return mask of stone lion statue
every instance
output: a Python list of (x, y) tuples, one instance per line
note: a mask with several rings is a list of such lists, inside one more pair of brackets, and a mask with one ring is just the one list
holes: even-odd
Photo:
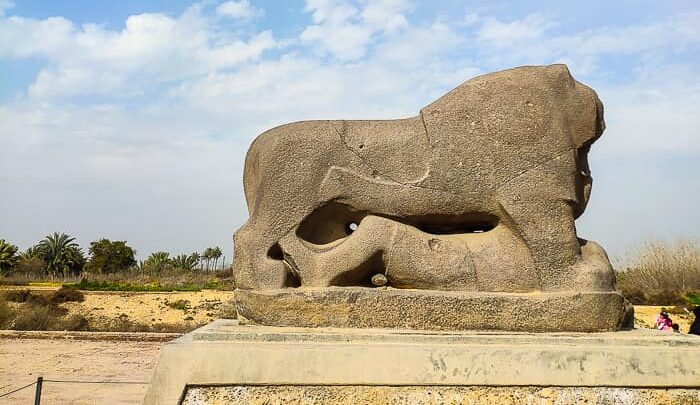
[[(604, 133), (603, 107), (594, 90), (576, 81), (565, 65), (521, 67), (480, 76), (464, 83), (419, 111), (415, 117), (392, 120), (342, 120), (297, 122), (276, 127), (260, 135), (250, 147), (245, 161), (244, 186), (250, 218), (234, 235), (236, 298), (240, 314), (262, 323), (313, 326), (377, 326), (458, 329), (485, 327), (466, 313), (493, 304), (502, 316), (485, 326), (490, 329), (533, 330), (610, 330), (619, 328), (628, 314), (627, 302), (614, 290), (614, 274), (603, 248), (576, 236), (575, 220), (586, 210), (592, 183), (587, 157), (590, 147)], [(425, 311), (454, 307), (441, 321)], [(527, 316), (537, 310), (554, 319), (539, 322)], [(587, 321), (572, 312), (567, 319), (559, 312), (582, 310)], [(406, 319), (405, 310), (413, 307), (418, 313)], [(516, 322), (507, 320), (508, 315), (524, 319)], [(564, 297), (575, 297), (568, 305)]]

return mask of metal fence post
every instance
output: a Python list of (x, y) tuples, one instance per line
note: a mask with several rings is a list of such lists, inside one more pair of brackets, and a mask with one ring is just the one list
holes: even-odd
[(39, 376), (37, 379), (36, 383), (36, 387), (34, 405), (40, 405), (41, 396), (43, 381), (43, 377)]

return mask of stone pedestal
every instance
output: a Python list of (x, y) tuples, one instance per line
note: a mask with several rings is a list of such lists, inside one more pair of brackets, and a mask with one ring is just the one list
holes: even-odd
[(618, 330), (633, 323), (633, 308), (619, 292), (612, 291), (515, 293), (412, 290), (385, 288), (336, 287), (268, 290), (236, 290), (236, 305), (238, 314), (259, 324), (274, 326), (288, 326), (350, 328), (394, 328), (414, 330), (445, 330), (449, 331), (470, 330), (494, 330), (524, 332), (602, 332)]
[(508, 403), (536, 401), (540, 398), (567, 403), (588, 400), (607, 403), (700, 403), (700, 337), (643, 330), (608, 333), (552, 333), (403, 331), (399, 330), (274, 327), (241, 324), (236, 321), (218, 320), (164, 346), (144, 404), (246, 403), (264, 400), (268, 403), (424, 403)]

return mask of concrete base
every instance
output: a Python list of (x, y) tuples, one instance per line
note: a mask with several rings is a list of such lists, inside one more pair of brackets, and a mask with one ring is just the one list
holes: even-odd
[(265, 397), (272, 403), (303, 403), (309, 401), (333, 403), (370, 403), (380, 398), (398, 398), (396, 403), (418, 403), (440, 394), (438, 403), (470, 398), (481, 393), (495, 399), (550, 394), (562, 400), (611, 397), (643, 402), (700, 403), (700, 337), (645, 330), (593, 334), (577, 333), (534, 334), (530, 333), (404, 331), (381, 329), (324, 329), (290, 328), (242, 325), (235, 321), (219, 320), (165, 345), (145, 400), (146, 404), (251, 402)]

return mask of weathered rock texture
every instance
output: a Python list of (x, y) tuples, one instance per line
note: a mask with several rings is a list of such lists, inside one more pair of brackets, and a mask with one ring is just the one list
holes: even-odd
[[(618, 330), (625, 318), (625, 302), (614, 290), (614, 273), (602, 247), (577, 237), (574, 222), (584, 211), (592, 188), (587, 158), (591, 144), (604, 132), (603, 106), (593, 90), (574, 80), (564, 64), (541, 67), (522, 67), (477, 77), (461, 85), (421, 110), (419, 115), (406, 119), (366, 121), (311, 121), (288, 124), (266, 131), (254, 141), (245, 160), (244, 187), (251, 218), (235, 233), (235, 277), (239, 292), (237, 300), (240, 315), (264, 324), (286, 324), (293, 318), (308, 326), (388, 326), (433, 329), (580, 330)], [(485, 325), (483, 313), (492, 309), (504, 315)], [(521, 314), (507, 321), (508, 313)], [(542, 304), (553, 310), (542, 312)]]
[(581, 404), (586, 403), (612, 405), (636, 404), (696, 405), (700, 404), (700, 391), (693, 389), (644, 389), (609, 387), (512, 387), (416, 386), (401, 387), (389, 386), (218, 386), (216, 387), (195, 387), (188, 389), (182, 404), (188, 405), (251, 404), (289, 405), (300, 404), (402, 405), (431, 404), (500, 404), (504, 405), (533, 404), (553, 405), (558, 404)]

